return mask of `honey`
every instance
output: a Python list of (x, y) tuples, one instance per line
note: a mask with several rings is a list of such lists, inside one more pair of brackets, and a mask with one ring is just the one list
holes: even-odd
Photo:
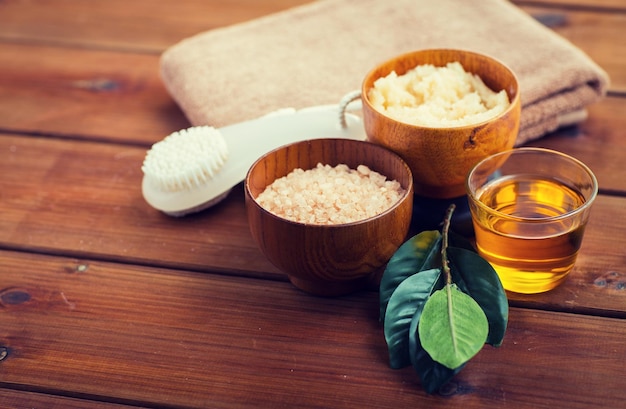
[(578, 217), (566, 217), (585, 203), (585, 198), (582, 193), (558, 180), (540, 177), (529, 174), (518, 174), (495, 179), (481, 188), (476, 195), (479, 201), (496, 212), (476, 212), (473, 221), (479, 254), (490, 262), (499, 275), (505, 289), (521, 293), (536, 293), (550, 290), (562, 282), (573, 267), (582, 241), (585, 225)]

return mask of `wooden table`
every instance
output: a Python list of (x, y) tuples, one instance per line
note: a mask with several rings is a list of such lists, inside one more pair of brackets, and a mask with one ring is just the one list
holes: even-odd
[(599, 179), (601, 194), (596, 203), (578, 262), (568, 281), (553, 292), (534, 296), (510, 295), (510, 325), (502, 348), (485, 347), (441, 394), (425, 395), (413, 370), (393, 370), (388, 367), (386, 347), (378, 319), (377, 292), (370, 291), (339, 298), (317, 298), (298, 291), (264, 258), (252, 241), (246, 221), (241, 188), (213, 210), (182, 219), (169, 218), (147, 206), (140, 193), (141, 164), (149, 145), (190, 124), (164, 89), (157, 72), (160, 53), (179, 40), (204, 30), (254, 18), (308, 1), (304, 0), (243, 1), (194, 0), (0, 1), (0, 408), (392, 408), (449, 407), (480, 408), (626, 408), (626, 42), (626, 5), (623, 0), (564, 0), (515, 2), (580, 47), (609, 72), (612, 82), (608, 98), (590, 107), (588, 120), (576, 128), (565, 129), (532, 144), (570, 153), (590, 165)]

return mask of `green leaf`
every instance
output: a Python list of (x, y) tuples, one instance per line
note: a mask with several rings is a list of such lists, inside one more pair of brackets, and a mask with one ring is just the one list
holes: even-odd
[(420, 271), (437, 267), (441, 264), (440, 260), (437, 256), (440, 250), (441, 235), (438, 231), (435, 230), (431, 231), (424, 231), (414, 236), (399, 247), (388, 263), (381, 279), (379, 296), (380, 298), (380, 320), (384, 322), (387, 305), (392, 294), (400, 284), (407, 278)]
[(384, 323), (384, 332), (386, 341), (388, 346), (390, 365), (392, 368), (397, 369), (411, 365), (409, 350), (409, 331), (411, 321), (416, 312), (421, 310), (431, 294), (441, 275), (441, 269), (429, 269), (431, 270), (422, 271), (409, 277), (400, 283), (389, 299), (386, 317)]
[(507, 325), (509, 307), (507, 298), (498, 275), (490, 264), (476, 253), (460, 248), (448, 247), (447, 251), (453, 282), (457, 283), (461, 289), (472, 297), (480, 306), (486, 315), (489, 325), (489, 332), (487, 343), (493, 346), (499, 346), (503, 341)]
[(409, 347), (410, 359), (414, 369), (420, 378), (423, 389), (428, 393), (431, 394), (438, 390), (452, 379), (455, 375), (461, 371), (464, 365), (462, 365), (454, 369), (448, 368), (438, 362), (434, 361), (422, 346), (419, 339), (418, 328), (419, 320), (421, 316), (423, 309), (414, 314), (409, 331)]
[(455, 284), (448, 284), (444, 289), (434, 292), (424, 305), (418, 328), (419, 338), (423, 347), (434, 360), (451, 369), (456, 369), (468, 361), (481, 350), (487, 338), (488, 332), (488, 321), (481, 307), (468, 295), (459, 290)]

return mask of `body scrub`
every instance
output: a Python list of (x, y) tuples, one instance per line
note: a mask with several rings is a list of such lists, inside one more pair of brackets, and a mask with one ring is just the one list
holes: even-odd
[(376, 80), (373, 86), (368, 92), (368, 99), (376, 110), (394, 119), (408, 124), (429, 127), (440, 127), (461, 126), (479, 123), (494, 117), (506, 110), (510, 104), (507, 93), (503, 90), (495, 92), (485, 85), (479, 76), (466, 72), (459, 62), (452, 62), (443, 67), (437, 67), (429, 64), (416, 66), (403, 75), (399, 75), (394, 71), (387, 75)]

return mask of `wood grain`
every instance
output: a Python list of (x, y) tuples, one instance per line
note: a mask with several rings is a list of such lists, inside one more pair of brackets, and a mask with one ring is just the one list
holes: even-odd
[(46, 393), (37, 393), (33, 392), (2, 389), (0, 396), (0, 407), (5, 408), (34, 408), (57, 409), (129, 409), (139, 407), (134, 405), (125, 405), (117, 403), (104, 402), (97, 400), (102, 398), (96, 397), (86, 398), (82, 399), (74, 397), (69, 397), (57, 396)]
[[(302, 294), (287, 283), (261, 283), (254, 280), (10, 252), (0, 252), (1, 345), (7, 347), (10, 355), (0, 363), (3, 384), (66, 395), (96, 396), (121, 403), (142, 402), (147, 406), (160, 407), (176, 401), (176, 407), (219, 408), (299, 407), (304, 408), (343, 407), (367, 407), (390, 408), (419, 406), (446, 407), (451, 401), (424, 394), (412, 369), (393, 370), (388, 367), (386, 347), (377, 315), (377, 295), (369, 293), (340, 298), (316, 298)], [(626, 387), (626, 378), (610, 376), (621, 371), (626, 320), (604, 318), (513, 308), (504, 345), (498, 349), (487, 347), (466, 367), (446, 391), (468, 408), (496, 407), (537, 408), (557, 407), (565, 401), (570, 408), (609, 407), (618, 403), (615, 391)]]
[(227, 2), (216, 0), (163, 0), (156, 2), (149, 0), (135, 0), (131, 2), (120, 0), (109, 0), (105, 2), (95, 2), (88, 0), (58, 0), (42, 2), (33, 2), (13, 0), (0, 1), (0, 40), (7, 42), (38, 44), (46, 44), (65, 47), (111, 49), (143, 53), (159, 53), (174, 43), (203, 31), (241, 22), (310, 2), (312, 0), (283, 0), (261, 1), (232, 0)]
[(550, 293), (533, 296), (509, 295), (511, 305), (510, 324), (502, 348), (485, 347), (440, 395), (425, 395), (413, 370), (389, 370), (375, 290), (338, 298), (316, 298), (295, 289), (255, 246), (248, 228), (241, 184), (223, 204), (194, 216), (174, 220), (147, 206), (140, 193), (141, 164), (147, 148), (171, 132), (188, 126), (188, 121), (164, 89), (158, 71), (159, 54), (178, 41), (204, 30), (226, 26), (302, 4), (310, 0), (198, 0), (128, 1), (50, 0), (45, 2), (0, 0), (0, 352), (0, 398), (0, 408), (256, 408), (453, 407), (482, 408), (622, 408), (626, 381), (623, 375), (626, 328), (626, 169), (623, 165), (626, 140), (626, 52), (622, 35), (626, 20), (626, 6), (622, 0), (555, 0), (514, 2), (589, 54), (611, 77), (610, 96), (589, 108), (589, 118), (580, 126), (562, 130), (532, 143), (560, 150), (584, 160), (597, 174), (602, 192), (594, 208), (578, 262), (566, 283)]
[[(260, 251), (253, 240), (248, 227), (242, 186), (238, 185), (224, 203), (201, 213), (182, 218), (171, 218), (149, 207), (142, 198), (140, 188), (141, 174), (140, 167), (145, 151), (141, 148), (99, 143), (36, 139), (16, 136), (0, 138), (0, 152), (11, 152), (7, 159), (0, 162), (0, 172), (3, 176), (3, 188), (0, 193), (0, 244), (6, 248), (21, 249), (47, 253), (166, 267), (175, 267), (200, 271), (281, 280), (285, 280), (284, 274), (274, 267)], [(576, 268), (566, 283), (555, 292), (532, 298), (512, 297), (536, 305), (549, 305), (552, 310), (609, 310), (611, 315), (623, 315), (626, 311), (626, 292), (596, 286), (596, 279), (615, 270), (626, 280), (626, 272), (623, 268), (623, 250), (626, 246), (626, 219), (622, 211), (626, 198), (600, 196), (595, 204)], [(606, 159), (601, 156), (592, 168), (605, 169)], [(624, 192), (624, 184), (616, 180), (616, 188)]]
[(141, 194), (141, 164), (145, 155), (145, 149), (122, 145), (6, 136), (0, 139), (3, 158), (0, 162), (3, 187), (0, 193), (0, 241), (5, 246), (55, 253), (60, 252), (79, 257), (93, 257), (137, 263), (175, 266), (216, 272), (245, 273), (267, 272), (270, 277), (282, 277), (262, 255), (252, 241), (246, 219), (242, 186), (238, 185), (226, 200), (209, 211), (179, 219), (167, 216), (147, 205)]
[(107, 51), (10, 44), (3, 44), (0, 50), (0, 129), (39, 135), (43, 134), (66, 138), (117, 141), (148, 146), (179, 129), (188, 127), (189, 123), (180, 110), (169, 96), (159, 78), (158, 65), (158, 56)]

